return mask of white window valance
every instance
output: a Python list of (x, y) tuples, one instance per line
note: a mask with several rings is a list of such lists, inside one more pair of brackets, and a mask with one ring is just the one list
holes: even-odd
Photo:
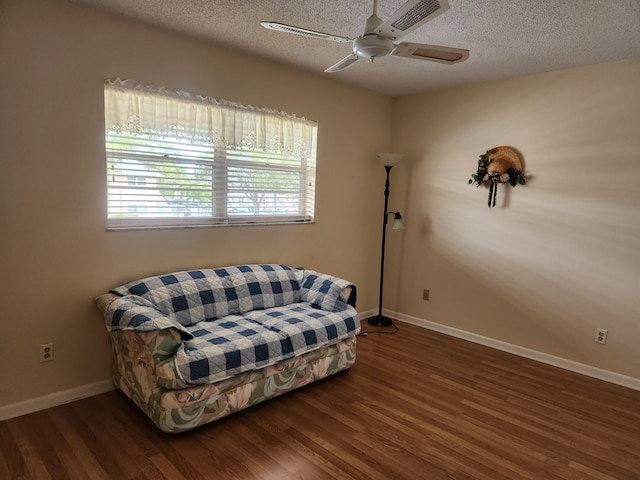
[(145, 85), (133, 80), (114, 79), (105, 81), (105, 130), (145, 135), (161, 138), (168, 137), (185, 139), (193, 143), (208, 144), (230, 150), (244, 150), (266, 152), (290, 155), (311, 156), (315, 148), (316, 122), (275, 110), (248, 106), (204, 96), (195, 96), (183, 91), (173, 91), (160, 87)]

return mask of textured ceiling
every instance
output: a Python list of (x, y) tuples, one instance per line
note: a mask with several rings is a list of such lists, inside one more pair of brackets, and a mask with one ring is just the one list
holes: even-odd
[[(352, 38), (362, 35), (366, 18), (372, 13), (373, 0), (70, 0), (76, 3), (116, 13), (209, 41), (215, 44), (269, 59), (355, 86), (392, 96), (398, 96), (497, 79), (586, 65), (640, 57), (640, 0), (450, 0), (451, 9), (406, 36), (401, 40), (468, 49), (471, 55), (467, 61), (453, 65), (390, 56), (378, 59), (372, 64), (364, 59), (339, 73), (323, 73), (325, 69), (350, 53), (350, 45), (271, 31), (260, 26), (259, 21), (273, 21)], [(405, 0), (379, 0), (378, 16), (384, 20), (403, 4)]]

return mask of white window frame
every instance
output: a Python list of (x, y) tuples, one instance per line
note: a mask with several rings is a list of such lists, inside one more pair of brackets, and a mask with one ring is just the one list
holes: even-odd
[[(314, 222), (315, 190), (315, 156), (317, 145), (317, 123), (288, 114), (201, 97), (193, 97), (183, 92), (172, 92), (127, 81), (105, 81), (105, 149), (107, 172), (107, 230), (238, 225), (301, 224)], [(182, 211), (176, 204), (167, 205), (167, 195), (178, 192), (179, 198), (197, 198), (197, 203), (188, 204)], [(182, 116), (183, 110), (198, 110), (195, 120)], [(172, 108), (182, 114), (173, 118), (165, 118)], [(229, 118), (241, 126), (229, 130)], [(266, 212), (262, 202), (273, 199)], [(207, 119), (206, 125), (202, 126), (202, 117)], [(154, 110), (156, 100), (161, 107)], [(242, 114), (242, 122), (235, 121)], [(188, 205), (195, 206), (195, 214)], [(186, 184), (180, 180), (189, 177)]]

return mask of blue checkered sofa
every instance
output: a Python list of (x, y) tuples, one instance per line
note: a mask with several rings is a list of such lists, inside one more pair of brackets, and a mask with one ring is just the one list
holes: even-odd
[(171, 432), (185, 431), (351, 367), (355, 361), (355, 340), (361, 326), (355, 307), (356, 287), (344, 280), (314, 271), (274, 264), (233, 266), (221, 268), (184, 271), (150, 277), (125, 284), (98, 298), (96, 303), (103, 313), (112, 348), (112, 368), (114, 383), (152, 419), (161, 430)]

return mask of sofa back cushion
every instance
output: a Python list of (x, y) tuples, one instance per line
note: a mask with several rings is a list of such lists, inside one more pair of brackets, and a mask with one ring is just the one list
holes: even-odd
[(247, 265), (210, 269), (185, 271), (150, 277), (125, 284), (112, 290), (117, 295), (137, 295), (154, 304), (158, 310), (183, 326), (193, 325), (203, 320), (213, 320), (234, 314), (243, 314), (249, 311), (283, 306), (300, 301), (300, 284), (303, 274), (302, 270), (275, 264)]

